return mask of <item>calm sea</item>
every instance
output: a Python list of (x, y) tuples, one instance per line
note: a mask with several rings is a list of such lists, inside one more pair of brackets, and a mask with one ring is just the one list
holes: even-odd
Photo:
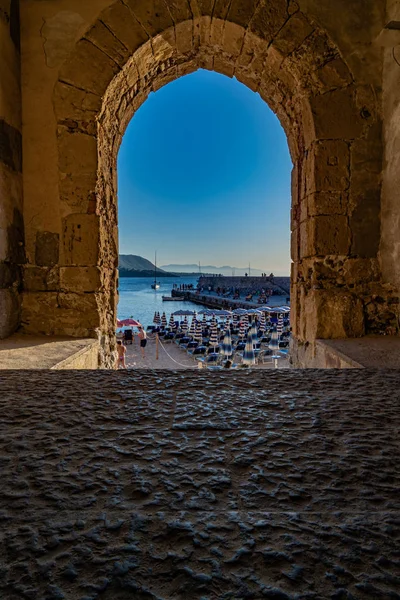
[(156, 291), (150, 288), (154, 278), (135, 278), (121, 277), (119, 280), (119, 293), (118, 318), (122, 319), (130, 317), (140, 321), (146, 327), (153, 322), (154, 312), (159, 310), (160, 314), (165, 310), (168, 320), (171, 313), (179, 309), (199, 310), (200, 307), (194, 303), (182, 301), (170, 302), (162, 302), (162, 295), (166, 295), (170, 296), (173, 284), (197, 284), (197, 277), (179, 277), (181, 278), (167, 277), (159, 279), (160, 288)]

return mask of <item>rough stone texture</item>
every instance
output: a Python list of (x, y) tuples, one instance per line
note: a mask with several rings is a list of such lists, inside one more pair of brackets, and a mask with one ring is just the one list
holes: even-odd
[(18, 328), (20, 321), (21, 265), (24, 261), (24, 237), (22, 217), (22, 175), (21, 96), (19, 36), (20, 27), (19, 18), (19, 3), (15, 0), (3, 0), (0, 4), (0, 339), (9, 335)]
[(0, 383), (2, 432), (0, 439), (2, 469), (0, 507), (2, 530), (0, 591), (5, 600), (28, 598), (196, 599), (236, 598), (286, 600), (396, 599), (400, 594), (398, 543), (400, 534), (399, 467), (399, 377), (397, 372), (349, 371), (322, 373), (313, 371), (258, 374), (176, 373), (172, 372), (122, 373), (2, 372)]

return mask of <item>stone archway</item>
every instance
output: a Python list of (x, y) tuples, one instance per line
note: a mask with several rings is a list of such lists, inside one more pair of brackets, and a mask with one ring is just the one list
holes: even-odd
[(44, 332), (91, 336), (100, 334), (103, 351), (100, 363), (108, 366), (116, 318), (117, 240), (117, 188), (116, 159), (119, 145), (129, 120), (151, 91), (201, 67), (232, 76), (259, 93), (277, 115), (285, 129), (294, 166), (292, 177), (292, 311), (295, 361), (305, 365), (316, 338), (353, 337), (380, 330), (388, 320), (398, 321), (389, 304), (392, 290), (382, 285), (378, 257), (380, 234), (380, 177), (365, 177), (365, 170), (381, 172), (381, 122), (379, 97), (373, 87), (356, 78), (327, 34), (293, 2), (284, 0), (265, 1), (160, 0), (135, 2), (119, 0), (102, 12), (96, 22), (76, 44), (73, 52), (60, 69), (53, 97), (58, 129), (60, 216), (62, 220), (60, 251), (60, 287), (64, 304), (42, 293), (40, 308), (25, 294), (23, 319), (31, 324), (26, 329), (37, 329), (37, 316), (46, 312), (46, 322), (39, 325)]

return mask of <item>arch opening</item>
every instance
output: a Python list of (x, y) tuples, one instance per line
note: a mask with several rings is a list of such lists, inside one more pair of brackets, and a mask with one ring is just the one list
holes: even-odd
[[(136, 254), (153, 261), (157, 249), (158, 268), (187, 273), (181, 277), (166, 277), (162, 271), (157, 281), (161, 289), (155, 294), (151, 289), (153, 272), (146, 271), (151, 279), (131, 278), (133, 274), (123, 268), (119, 270), (119, 290), (118, 319), (132, 316), (145, 325), (152, 324), (155, 311), (167, 312), (168, 321), (171, 312), (180, 309), (202, 310), (203, 306), (162, 302), (162, 295), (170, 296), (172, 287), (193, 286), (196, 290), (199, 274), (203, 275), (198, 294), (193, 293), (192, 300), (216, 303), (221, 308), (234, 307), (251, 293), (254, 304), (285, 304), (289, 295), (290, 253), (290, 174), (292, 166), (285, 134), (275, 115), (258, 95), (236, 80), (210, 71), (201, 70), (174, 81), (150, 96), (133, 117), (126, 131), (118, 155), (118, 185), (119, 245), (123, 266), (138, 263)], [(208, 298), (208, 287), (220, 294), (218, 299)], [(206, 273), (223, 274), (222, 278), (203, 278)], [(272, 271), (274, 280), (267, 278)]]

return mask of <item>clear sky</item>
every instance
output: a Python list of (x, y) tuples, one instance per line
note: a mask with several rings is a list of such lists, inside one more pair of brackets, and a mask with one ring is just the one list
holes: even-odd
[(158, 266), (174, 263), (195, 263), (244, 267), (248, 265), (276, 274), (289, 275), (290, 203), (290, 174), (292, 166), (285, 134), (277, 118), (260, 96), (237, 81), (216, 73), (201, 70), (177, 80), (151, 94), (134, 116), (126, 131), (118, 157), (120, 253), (141, 255), (153, 261), (156, 249)]

